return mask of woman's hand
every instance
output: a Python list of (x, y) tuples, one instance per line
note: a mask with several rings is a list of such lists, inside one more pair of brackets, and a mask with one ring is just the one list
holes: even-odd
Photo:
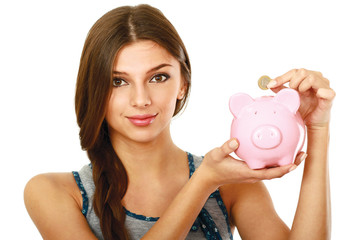
[(202, 163), (197, 172), (205, 177), (208, 185), (214, 188), (214, 190), (220, 186), (233, 183), (254, 183), (263, 180), (269, 180), (275, 178), (279, 178), (291, 171), (295, 169), (297, 165), (301, 163), (302, 159), (306, 156), (305, 153), (299, 153), (294, 162), (294, 164), (278, 167), (265, 169), (255, 170), (249, 168), (246, 163), (240, 160), (236, 159), (229, 155), (237, 149), (239, 145), (235, 137), (224, 143), (221, 147), (216, 148), (207, 153), (204, 158)]
[(298, 91), (300, 95), (301, 101), (299, 111), (307, 126), (307, 148), (306, 150), (308, 155), (304, 169), (298, 205), (290, 234), (289, 239), (330, 239), (331, 219), (331, 214), (328, 154), (329, 140), (329, 125), (332, 102), (335, 96), (334, 90), (330, 88), (328, 80), (319, 72), (311, 71), (304, 69), (294, 69), (274, 79), (267, 85), (272, 91), (277, 92), (283, 88), (285, 83), (289, 82), (289, 87)]
[(299, 111), (307, 127), (320, 127), (328, 124), (330, 120), (330, 113), (333, 99), (335, 98), (335, 94), (334, 90), (330, 88), (329, 80), (324, 77), (320, 72), (312, 71), (304, 69), (294, 69), (272, 80), (268, 85), (268, 86), (272, 91), (277, 92), (284, 88), (283, 84), (289, 82), (289, 87), (298, 91), (301, 99), (301, 103)]

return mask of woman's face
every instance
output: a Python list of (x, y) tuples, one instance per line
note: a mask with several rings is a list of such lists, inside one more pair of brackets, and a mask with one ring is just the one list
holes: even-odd
[(152, 41), (148, 40), (143, 40), (131, 44), (121, 48), (116, 57), (113, 69), (113, 87), (107, 110), (106, 117), (111, 137), (130, 140), (138, 142), (147, 142), (153, 140), (162, 134), (167, 134), (171, 119), (174, 113), (177, 99), (181, 99), (184, 95), (186, 87), (182, 78), (180, 68), (180, 64), (169, 52), (159, 45)]

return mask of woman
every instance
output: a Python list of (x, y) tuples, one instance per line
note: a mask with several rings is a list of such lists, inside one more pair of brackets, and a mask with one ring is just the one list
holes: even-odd
[(181, 111), (188, 99), (191, 83), (191, 67), (185, 47), (173, 26), (160, 11), (147, 5), (140, 5), (135, 7), (123, 7), (112, 10), (97, 21), (90, 31), (84, 46), (78, 74), (75, 104), (82, 148), (87, 151), (91, 164), (83, 167), (79, 172), (41, 174), (30, 180), (25, 189), (25, 203), (29, 213), (44, 239), (215, 239), (231, 239), (235, 226), (243, 239), (326, 239), (330, 237), (330, 204), (327, 156), (331, 103), (336, 93), (329, 87), (329, 81), (318, 72), (295, 68), (270, 82), (269, 87), (276, 93), (288, 82), (290, 87), (299, 91), (301, 98), (300, 112), (307, 126), (308, 138), (307, 156), (299, 201), (292, 228), (288, 228), (275, 212), (270, 196), (261, 180), (281, 177), (291, 171), (306, 158), (306, 153), (300, 153), (292, 165), (253, 171), (244, 163), (229, 156), (238, 146), (237, 139), (230, 139), (221, 146), (210, 151), (202, 158), (186, 152), (176, 146), (170, 137), (170, 120)]

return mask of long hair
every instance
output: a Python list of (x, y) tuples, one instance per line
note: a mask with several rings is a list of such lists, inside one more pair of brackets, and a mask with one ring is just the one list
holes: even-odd
[(90, 30), (86, 39), (81, 57), (76, 86), (75, 105), (77, 120), (80, 130), (79, 135), (82, 149), (86, 151), (93, 167), (93, 178), (95, 185), (95, 190), (93, 202), (95, 214), (99, 217), (102, 232), (105, 240), (128, 239), (124, 224), (125, 220), (125, 213), (121, 201), (127, 191), (128, 183), (128, 178), (125, 168), (116, 153), (109, 138), (108, 127), (105, 117), (107, 105), (111, 94), (112, 84), (112, 74), (115, 57), (119, 50), (127, 44), (141, 40), (152, 40), (164, 48), (175, 58), (180, 62), (181, 74), (187, 86), (184, 98), (176, 102), (174, 116), (182, 110), (187, 101), (189, 95), (191, 79), (191, 70), (189, 58), (183, 42), (174, 27), (159, 10), (151, 6), (142, 4), (137, 6), (126, 6), (113, 9), (101, 17)]

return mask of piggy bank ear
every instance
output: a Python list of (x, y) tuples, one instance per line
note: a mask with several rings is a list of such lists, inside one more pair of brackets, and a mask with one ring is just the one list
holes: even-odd
[(248, 95), (243, 93), (238, 93), (230, 97), (229, 106), (231, 112), (235, 118), (239, 115), (240, 112), (243, 107), (248, 105), (255, 101), (255, 100)]
[(299, 108), (300, 104), (300, 97), (297, 91), (290, 89), (286, 88), (288, 89), (283, 89), (278, 92), (274, 99), (278, 102), (286, 106), (291, 112), (295, 114)]

